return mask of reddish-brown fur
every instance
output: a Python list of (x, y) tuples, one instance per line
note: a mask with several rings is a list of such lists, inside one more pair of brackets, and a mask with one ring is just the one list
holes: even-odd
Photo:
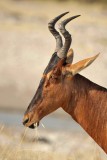
[(77, 121), (86, 131), (102, 148), (107, 154), (107, 89), (97, 85), (98, 84), (93, 83), (82, 76), (79, 75), (79, 74), (72, 78), (72, 79), (71, 83), (67, 89), (66, 92), (68, 92), (66, 99), (67, 99), (65, 103), (62, 107), (65, 111), (71, 115), (73, 119)]
[(34, 96), (25, 113), (23, 123), (25, 125), (28, 127), (33, 128), (35, 127), (35, 123), (38, 123), (45, 116), (54, 111), (60, 107), (62, 107), (64, 111), (71, 115), (74, 120), (81, 125), (84, 129), (97, 143), (107, 154), (107, 89), (104, 88), (90, 81), (84, 77), (78, 74), (77, 73), (88, 66), (97, 58), (99, 54), (93, 57), (83, 60), (72, 65), (73, 55), (73, 51), (72, 49), (68, 52), (71, 42), (71, 36), (67, 30), (65, 29), (65, 25), (72, 20), (80, 16), (81, 15), (74, 16), (67, 19), (61, 22), (59, 26), (59, 29), (65, 40), (64, 46), (62, 43), (62, 39), (59, 33), (54, 27), (56, 22), (63, 16), (69, 12), (65, 12), (57, 17), (50, 21), (48, 27), (50, 31), (56, 39), (56, 47), (55, 52), (52, 56), (49, 63), (44, 72), (38, 88)]
[[(29, 126), (33, 123), (40, 121), (43, 117), (54, 111), (60, 107), (62, 107), (67, 113), (71, 115), (74, 120), (81, 125), (92, 138), (101, 146), (103, 150), (107, 153), (107, 89), (104, 88), (90, 81), (84, 77), (78, 74), (74, 76), (74, 77), (70, 75), (69, 76), (59, 75), (55, 78), (51, 78), (48, 80), (46, 78), (45, 83), (43, 89), (43, 99), (39, 101), (37, 105), (34, 106), (31, 112), (29, 112), (27, 116), (29, 117), (30, 121), (25, 125)], [(48, 85), (47, 86), (47, 81), (48, 81)]]

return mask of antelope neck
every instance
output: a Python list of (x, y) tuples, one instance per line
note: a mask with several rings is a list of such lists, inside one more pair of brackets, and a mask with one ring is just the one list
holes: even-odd
[[(107, 154), (107, 114), (106, 110), (107, 106), (107, 89), (96, 84), (92, 82), (86, 78), (78, 74), (73, 78), (72, 85), (72, 93), (71, 98), (66, 107), (63, 107), (64, 110), (71, 115), (74, 120), (81, 125), (92, 138), (104, 149)], [(103, 138), (104, 136), (105, 138), (105, 139)]]

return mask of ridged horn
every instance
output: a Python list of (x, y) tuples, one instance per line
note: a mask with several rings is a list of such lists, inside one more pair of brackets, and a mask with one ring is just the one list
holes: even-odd
[(58, 52), (59, 50), (63, 45), (61, 36), (57, 30), (55, 29), (55, 25), (57, 21), (65, 15), (69, 13), (70, 12), (66, 12), (64, 13), (63, 13), (51, 20), (48, 24), (49, 31), (50, 31), (55, 38), (56, 40), (56, 45), (55, 52)]
[(80, 16), (81, 15), (77, 15), (66, 19), (59, 24), (59, 29), (61, 33), (64, 37), (65, 38), (65, 42), (63, 46), (58, 52), (57, 54), (59, 58), (66, 58), (66, 56), (70, 47), (72, 39), (70, 34), (65, 28), (66, 24), (72, 20)]

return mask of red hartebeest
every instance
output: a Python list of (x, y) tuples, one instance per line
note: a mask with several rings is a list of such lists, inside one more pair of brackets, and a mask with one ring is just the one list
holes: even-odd
[(73, 50), (71, 49), (69, 50), (71, 43), (71, 36), (67, 30), (66, 31), (65, 25), (72, 20), (78, 17), (79, 15), (71, 17), (63, 21), (59, 25), (59, 29), (61, 33), (64, 36), (65, 40), (64, 46), (61, 37), (58, 31), (54, 28), (56, 22), (68, 12), (67, 12), (60, 15), (49, 22), (48, 27), (50, 31), (56, 39), (56, 48), (54, 54), (53, 54), (49, 63), (44, 72), (38, 88), (34, 96), (25, 113), (23, 121), (24, 125), (31, 128), (35, 128), (35, 123), (39, 124), (39, 121), (45, 116), (54, 111), (60, 107), (62, 107), (64, 111), (71, 115), (74, 120), (81, 125), (88, 134), (100, 145), (103, 150), (107, 153), (107, 89), (100, 86), (92, 82), (86, 78), (77, 73), (82, 70), (88, 66), (97, 58), (98, 54), (95, 56), (78, 62), (72, 65), (73, 55)]

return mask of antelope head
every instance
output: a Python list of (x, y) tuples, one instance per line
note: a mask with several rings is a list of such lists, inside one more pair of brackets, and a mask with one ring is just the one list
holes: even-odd
[(70, 99), (72, 100), (72, 87), (73, 89), (72, 81), (76, 74), (80, 71), (85, 68), (89, 65), (95, 60), (98, 55), (95, 56), (78, 62), (76, 64), (72, 64), (73, 58), (73, 51), (70, 47), (72, 39), (71, 36), (65, 27), (67, 23), (76, 18), (80, 16), (81, 15), (77, 15), (66, 19), (60, 23), (59, 24), (59, 29), (61, 33), (65, 40), (64, 44), (62, 43), (62, 39), (59, 33), (55, 28), (55, 25), (58, 20), (62, 17), (68, 13), (69, 12), (65, 12), (52, 20), (48, 23), (48, 27), (53, 36), (55, 37), (56, 41), (56, 48), (54, 53), (52, 56), (48, 65), (44, 71), (43, 76), (41, 80), (38, 88), (24, 115), (23, 124), (28, 127), (31, 128), (35, 128), (35, 123), (39, 124), (39, 121), (45, 116), (54, 111), (60, 107), (64, 108), (64, 106), (67, 106)]

